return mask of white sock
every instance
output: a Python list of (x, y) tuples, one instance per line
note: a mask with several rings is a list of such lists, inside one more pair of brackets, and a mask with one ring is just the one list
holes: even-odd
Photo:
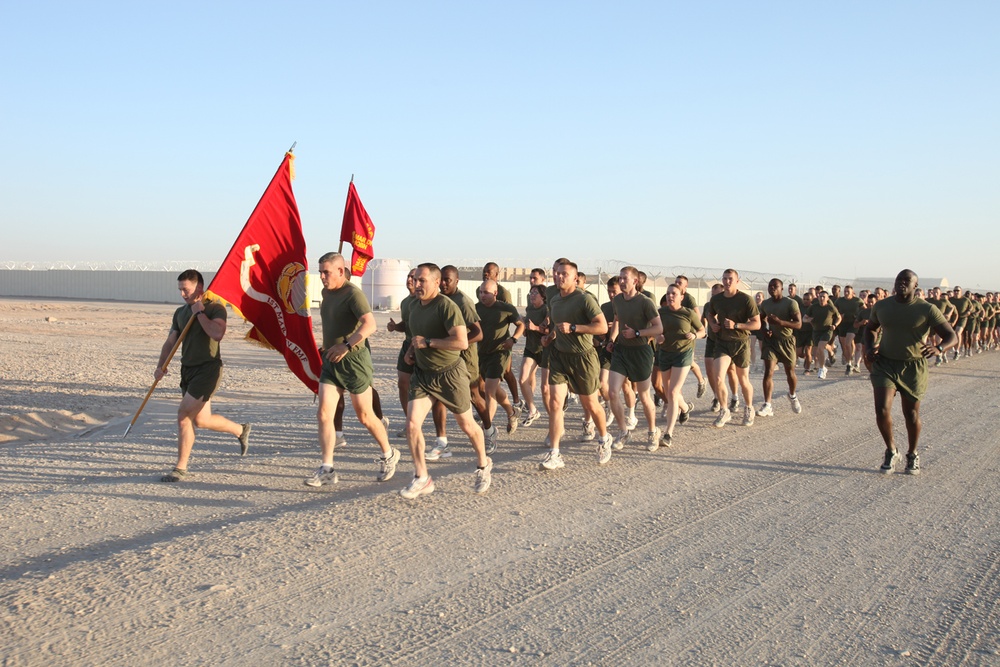
[(444, 447), (447, 447), (448, 443), (448, 439), (445, 435), (444, 437), (437, 437), (436, 440), (436, 444), (440, 445)]

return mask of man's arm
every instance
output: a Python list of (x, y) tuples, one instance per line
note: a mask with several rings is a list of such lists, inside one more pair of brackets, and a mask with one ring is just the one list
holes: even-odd
[(950, 323), (944, 322), (933, 327), (934, 332), (941, 339), (941, 343), (934, 347), (928, 343), (924, 343), (922, 353), (925, 358), (930, 358), (951, 348), (958, 344), (958, 337)]
[(192, 316), (196, 318), (204, 331), (209, 337), (217, 342), (221, 341), (225, 334), (227, 327), (227, 321), (223, 318), (210, 319), (205, 312), (204, 304), (200, 298), (191, 304)]
[(346, 343), (341, 343), (333, 346), (325, 353), (328, 360), (336, 364), (345, 357), (352, 349), (361, 345), (375, 331), (377, 327), (374, 316), (371, 312), (362, 315), (359, 319), (359, 328), (347, 338)]
[(164, 367), (167, 357), (179, 338), (179, 332), (173, 328), (169, 333), (167, 338), (161, 349), (161, 354), (157, 363), (156, 369), (154, 371), (154, 378), (158, 381), (168, 372)]

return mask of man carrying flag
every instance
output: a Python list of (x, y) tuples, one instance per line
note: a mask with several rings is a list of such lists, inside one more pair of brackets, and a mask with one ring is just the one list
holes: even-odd
[(195, 427), (233, 434), (239, 440), (241, 456), (247, 453), (251, 424), (239, 425), (220, 415), (212, 414), (211, 398), (221, 382), (222, 366), (219, 343), (225, 334), (227, 325), (227, 312), (225, 307), (217, 302), (204, 300), (204, 281), (202, 273), (190, 268), (178, 276), (178, 288), (185, 305), (175, 310), (170, 331), (162, 349), (154, 375), (157, 382), (168, 372), (165, 368), (168, 357), (184, 331), (181, 364), (180, 386), (183, 394), (178, 413), (178, 459), (173, 471), (161, 478), (161, 482), (179, 482), (188, 475), (188, 463), (195, 439)]

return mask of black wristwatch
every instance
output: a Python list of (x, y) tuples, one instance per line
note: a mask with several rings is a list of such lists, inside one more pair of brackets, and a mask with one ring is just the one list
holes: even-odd
[(570, 331), (571, 333), (575, 333), (576, 331), (576, 324), (571, 324), (570, 327)]

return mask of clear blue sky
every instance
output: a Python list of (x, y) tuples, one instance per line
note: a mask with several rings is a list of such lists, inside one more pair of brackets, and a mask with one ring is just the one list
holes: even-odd
[(54, 2), (5, 3), (0, 16), (2, 260), (222, 260), (291, 142), (298, 141), (296, 191), (311, 261), (335, 246), (351, 174), (376, 227), (375, 256), (461, 263), (463, 258), (621, 258), (644, 264), (735, 267), (805, 276), (892, 275), (903, 267), (970, 286), (1000, 287), (993, 270), (1000, 233), (1000, 7), (997, 2), (508, 2), (500, 3)]

